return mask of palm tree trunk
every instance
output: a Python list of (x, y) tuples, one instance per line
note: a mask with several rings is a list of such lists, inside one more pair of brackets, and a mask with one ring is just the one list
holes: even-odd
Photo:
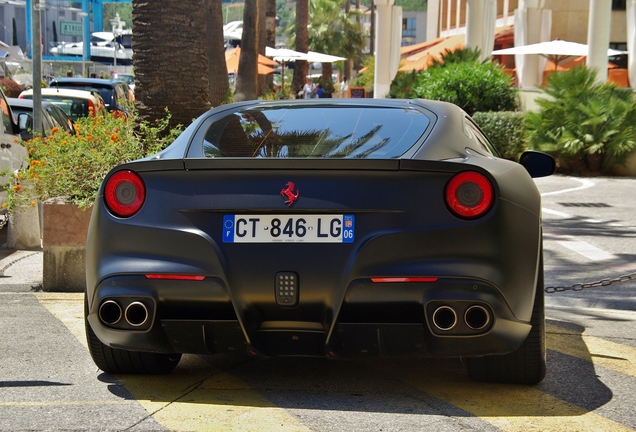
[(241, 42), (241, 51), (239, 59), (239, 66), (236, 81), (236, 93), (233, 100), (237, 101), (252, 100), (257, 98), (257, 74), (259, 23), (258, 17), (259, 13), (259, 4), (258, 0), (246, 0), (244, 8), (243, 27)]
[[(344, 61), (344, 75), (347, 77), (351, 77), (352, 67), (352, 60), (349, 58)], [(345, 13), (348, 17), (350, 10), (350, 0), (344, 0), (345, 6), (344, 4)]]
[[(258, 16), (258, 27), (259, 31), (257, 48), (258, 47), (257, 53), (261, 55), (265, 55), (267, 39), (267, 28), (266, 24), (267, 0), (258, 0), (260, 4), (259, 3)], [(258, 85), (257, 90), (257, 95), (262, 95), (264, 90), (267, 86), (267, 75), (261, 75), (257, 73), (257, 81)], [(258, 68), (258, 54), (257, 56), (257, 70)]]
[(222, 0), (204, 0), (205, 17), (207, 41), (207, 50), (209, 74), (209, 101), (212, 106), (222, 105), (228, 101), (229, 86), (227, 66), (225, 60), (223, 33)]
[[(296, 42), (296, 51), (307, 53), (309, 48), (308, 29), (307, 31), (309, 16), (309, 0), (297, 0), (296, 5), (296, 24), (295, 28)], [(306, 80), (308, 72), (308, 63), (304, 60), (299, 60), (295, 62), (292, 85), (292, 94), (297, 94), (302, 88)]]
[(135, 36), (133, 43), (134, 54), (133, 63), (137, 85), (135, 90), (136, 102), (141, 118), (152, 122), (165, 117), (166, 107), (172, 115), (170, 125), (189, 125), (193, 119), (209, 109), (208, 93), (209, 89), (205, 32), (200, 31), (205, 27), (204, 14), (192, 12), (201, 7), (201, 0), (160, 1), (132, 0), (132, 25)]
[[(266, 28), (265, 45), (270, 47), (275, 48), (276, 36), (276, 0), (266, 0), (266, 19), (265, 26)], [(274, 85), (274, 74), (268, 74), (266, 80), (267, 86), (273, 89)]]

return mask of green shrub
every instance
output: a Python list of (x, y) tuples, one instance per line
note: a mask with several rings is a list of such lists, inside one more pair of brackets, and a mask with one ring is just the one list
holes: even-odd
[(548, 78), (547, 86), (544, 90), (548, 97), (538, 99), (539, 111), (528, 114), (526, 122), (526, 141), (527, 147), (552, 153), (558, 159), (561, 172), (607, 173), (617, 164), (624, 164), (628, 155), (636, 149), (636, 104), (631, 89), (618, 88), (611, 84), (596, 84), (596, 71), (580, 67), (568, 71), (551, 74)]
[(492, 143), (502, 157), (509, 160), (518, 161), (521, 154), (525, 149), (524, 138), (524, 130), (525, 114), (521, 112), (478, 112), (473, 115), (474, 122), (476, 122)]
[(510, 77), (503, 72), (500, 66), (490, 62), (483, 63), (471, 62), (464, 63), (451, 63), (441, 67), (432, 67), (413, 76), (406, 74), (392, 84), (395, 91), (391, 94), (401, 98), (420, 98), (446, 101), (456, 104), (462, 108), (470, 115), (478, 111), (515, 111), (518, 105), (517, 91)]
[[(480, 61), (481, 51), (479, 48), (459, 48), (451, 51), (447, 49), (440, 55), (440, 59), (434, 58), (430, 66), (428, 67), (443, 67), (449, 64), (457, 63), (478, 62)], [(483, 62), (489, 61), (488, 59)]]

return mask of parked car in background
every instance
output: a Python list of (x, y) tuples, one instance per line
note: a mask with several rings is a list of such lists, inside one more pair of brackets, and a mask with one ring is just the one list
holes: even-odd
[(65, 131), (71, 134), (75, 134), (74, 123), (64, 110), (54, 103), (45, 101), (42, 101), (41, 118), (41, 125), (38, 129), (34, 127), (34, 120), (33, 99), (7, 98), (17, 122), (21, 138), (24, 140), (31, 139), (34, 131), (45, 136), (48, 135), (53, 128), (57, 128)]
[[(74, 121), (82, 117), (103, 115), (106, 109), (104, 101), (98, 92), (94, 91), (79, 90), (53, 87), (41, 88), (42, 100), (56, 104)], [(33, 89), (23, 91), (20, 95), (20, 99), (33, 99)]]
[(108, 79), (90, 78), (82, 78), (67, 77), (63, 78), (56, 78), (49, 83), (50, 88), (63, 88), (89, 91), (94, 90), (98, 91), (104, 101), (107, 110), (116, 113), (120, 113), (127, 115), (129, 109), (128, 105), (132, 100), (130, 96), (130, 88), (125, 82), (119, 81), (113, 81)]
[[(0, 88), (0, 173), (8, 171), (13, 173), (27, 163), (28, 152), (25, 147), (18, 143), (18, 128), (11, 107), (7, 101), (4, 94)], [(8, 180), (8, 175), (0, 175), (0, 206), (6, 202), (6, 191), (3, 186)], [(4, 214), (4, 207), (0, 207), (0, 211)]]
[(121, 81), (126, 83), (134, 94), (135, 87), (134, 74), (128, 73), (116, 73), (112, 75), (111, 76), (111, 80), (114, 81)]

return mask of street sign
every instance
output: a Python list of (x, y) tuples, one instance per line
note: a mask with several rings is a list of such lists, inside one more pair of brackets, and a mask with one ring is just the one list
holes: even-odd
[(73, 36), (83, 36), (83, 26), (81, 22), (64, 21), (60, 21), (60, 26), (59, 24), (60, 31), (60, 35)]

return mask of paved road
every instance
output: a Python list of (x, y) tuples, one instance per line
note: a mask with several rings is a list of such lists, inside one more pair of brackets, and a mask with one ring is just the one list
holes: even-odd
[[(84, 339), (81, 294), (37, 293), (41, 252), (0, 250), (0, 269), (4, 269), (0, 283), (0, 430), (108, 430), (361, 431), (616, 431), (636, 429), (633, 395), (636, 391), (636, 281), (616, 283), (609, 286), (547, 295), (548, 350), (548, 372), (545, 381), (534, 387), (478, 384), (468, 379), (460, 360), (416, 360), (328, 361), (321, 359), (259, 359), (245, 362), (215, 357), (186, 356), (172, 375), (156, 377), (113, 376), (97, 370), (88, 356)], [(537, 182), (544, 195), (546, 285), (568, 287), (636, 271), (636, 197), (632, 197), (636, 179), (582, 179), (554, 176)]]

